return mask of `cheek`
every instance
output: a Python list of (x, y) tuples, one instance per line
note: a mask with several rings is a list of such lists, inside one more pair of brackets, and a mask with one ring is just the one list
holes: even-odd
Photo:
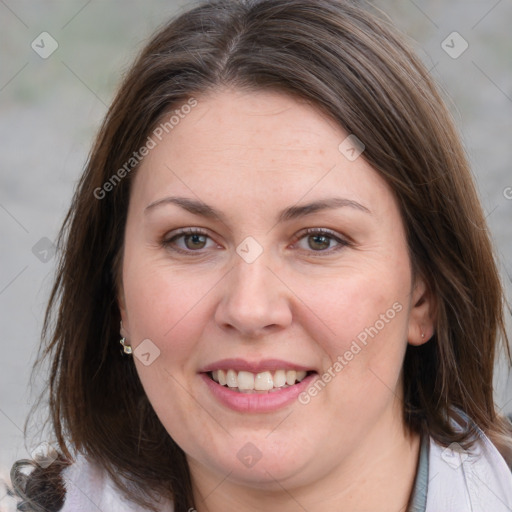
[[(136, 254), (128, 254), (125, 261), (124, 274), (124, 289), (130, 329), (131, 343), (135, 350), (134, 359), (138, 374), (147, 396), (160, 420), (172, 438), (182, 446), (190, 442), (190, 418), (201, 418), (203, 413), (196, 403), (184, 389), (190, 389), (197, 368), (198, 344), (202, 337), (205, 322), (211, 312), (206, 310), (207, 302), (205, 298), (216, 282), (206, 276), (194, 276), (173, 269), (161, 262), (138, 258)], [(159, 349), (159, 355), (147, 367), (137, 356), (137, 345), (148, 338)], [(196, 420), (194, 428), (196, 431), (195, 438), (200, 437), (201, 427)]]
[(406, 312), (409, 305), (410, 280), (403, 274), (384, 269), (376, 275), (348, 272), (344, 275), (332, 276), (322, 284), (313, 286), (307, 280), (303, 281), (303, 296), (307, 298), (305, 302), (311, 311), (311, 318), (316, 318), (316, 324), (322, 323), (327, 334), (326, 341), (330, 346), (329, 352), (332, 356), (341, 354), (349, 349), (352, 340), (358, 340), (362, 343), (371, 340), (395, 338), (400, 332), (401, 336), (406, 332), (407, 316)]
[(326, 304), (324, 293), (311, 294), (312, 307), (319, 311), (322, 319), (330, 327), (328, 336), (324, 337), (321, 344), (325, 356), (320, 383), (314, 384), (302, 395), (300, 403), (313, 410), (323, 428), (329, 428), (330, 422), (335, 422), (340, 433), (347, 440), (355, 439), (354, 424), (362, 431), (378, 421), (400, 394), (400, 375), (407, 343), (408, 279), (395, 278), (381, 282), (361, 276), (354, 275), (339, 281), (339, 293)]
[[(322, 391), (313, 397), (317, 405), (331, 411), (334, 416), (355, 415), (354, 422), (361, 413), (361, 402), (369, 406), (365, 414), (371, 414), (370, 409), (379, 410), (391, 401), (398, 390), (400, 374), (407, 342), (408, 313), (410, 306), (411, 280), (407, 252), (399, 247), (395, 252), (383, 255), (376, 264), (376, 258), (358, 265), (348, 265), (312, 284), (311, 279), (303, 278), (301, 283), (305, 302), (313, 314), (309, 313), (309, 335), (317, 341), (325, 355), (323, 366), (327, 392)], [(319, 324), (324, 335), (319, 336)]]
[(135, 254), (126, 258), (124, 270), (124, 290), (129, 323), (130, 335), (135, 345), (144, 339), (149, 338), (158, 346), (163, 355), (172, 352), (175, 361), (192, 348), (190, 340), (199, 339), (205, 316), (206, 298), (218, 279), (204, 272), (190, 275), (190, 271), (184, 271), (174, 267), (172, 268), (164, 261), (154, 261)]

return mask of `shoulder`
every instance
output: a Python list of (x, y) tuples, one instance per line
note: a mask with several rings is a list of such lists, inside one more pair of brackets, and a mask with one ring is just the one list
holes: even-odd
[[(130, 503), (124, 498), (103, 469), (96, 463), (85, 456), (81, 454), (76, 457), (75, 462), (63, 470), (62, 475), (66, 492), (65, 502), (61, 512), (86, 512), (95, 506), (100, 510), (107, 510), (111, 512), (145, 512), (149, 510)], [(166, 503), (159, 509), (163, 512), (173, 512), (172, 504)]]
[(100, 503), (105, 500), (107, 477), (99, 466), (80, 453), (75, 459), (74, 463), (63, 470), (62, 475), (66, 494), (64, 506), (61, 512), (86, 510), (86, 504), (99, 506)]
[(0, 475), (0, 512), (16, 512), (18, 509), (19, 500), (12, 488), (12, 485), (6, 471), (4, 469)]
[[(103, 510), (111, 512), (150, 512), (148, 509), (127, 500), (100, 464), (84, 454), (77, 453), (72, 455), (72, 462), (59, 456), (51, 464), (42, 466), (34, 460), (25, 459), (16, 461), (11, 470), (9, 479), (0, 475), (0, 512), (8, 512), (18, 510), (32, 510), (31, 506), (36, 506), (42, 510), (65, 512), (89, 512), (93, 510)], [(174, 512), (173, 503), (162, 497), (154, 505), (156, 512)]]
[(429, 461), (429, 470), (426, 512), (435, 512), (446, 509), (463, 511), (484, 512), (491, 510), (495, 512), (510, 512), (512, 508), (512, 474), (506, 462), (496, 448), (489, 439), (469, 418), (464, 417), (464, 424), (458, 423), (462, 427), (471, 426), (476, 433), (474, 442), (471, 448), (465, 449), (456, 442), (447, 447), (438, 444), (434, 439), (430, 438)]

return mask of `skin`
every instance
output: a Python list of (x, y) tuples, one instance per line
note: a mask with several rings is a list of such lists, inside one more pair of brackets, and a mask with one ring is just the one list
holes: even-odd
[[(122, 334), (134, 349), (147, 338), (159, 348), (161, 354), (147, 367), (135, 356), (135, 364), (146, 393), (165, 428), (188, 456), (197, 511), (297, 511), (397, 511), (406, 509), (414, 481), (419, 451), (419, 437), (408, 433), (402, 418), (401, 368), (407, 344), (420, 345), (432, 336), (431, 301), (421, 280), (413, 278), (400, 212), (390, 188), (363, 157), (351, 162), (337, 149), (348, 133), (309, 104), (280, 93), (225, 89), (198, 98), (198, 104), (145, 158), (133, 181), (125, 237), (122, 288), (118, 294), (123, 324)], [(372, 325), (397, 302), (403, 308), (306, 406), (296, 401), (279, 411), (267, 413), (240, 413), (227, 408), (212, 397), (198, 372), (204, 366), (224, 358), (281, 359), (309, 367), (321, 374), (346, 352), (357, 335)], [(357, 202), (368, 210), (345, 206), (278, 223), (275, 217), (285, 208), (337, 196)], [(171, 195), (201, 200), (223, 213), (224, 221), (206, 218), (169, 203), (146, 207)], [(235, 250), (248, 235), (257, 240), (264, 252), (252, 263), (245, 262)], [(249, 441), (261, 452), (262, 459), (250, 469), (241, 464), (236, 454)], [(306, 228), (330, 229), (348, 245), (302, 233)], [(165, 245), (182, 227), (206, 230), (207, 238), (181, 237)]]

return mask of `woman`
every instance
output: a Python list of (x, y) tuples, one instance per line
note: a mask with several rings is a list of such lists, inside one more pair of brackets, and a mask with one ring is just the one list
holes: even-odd
[(492, 383), (494, 359), (500, 340), (506, 344), (502, 292), (485, 223), (464, 153), (450, 118), (427, 72), (389, 25), (348, 0), (220, 0), (197, 7), (166, 26), (149, 43), (126, 78), (104, 122), (61, 234), (62, 259), (44, 327), (49, 343), (43, 355), (51, 358), (50, 407), (60, 457), (51, 457), (26, 480), (14, 466), (13, 481), (26, 501), (44, 500), (46, 510), (197, 510), (420, 511), (511, 510), (512, 492), (510, 426), (495, 410)]

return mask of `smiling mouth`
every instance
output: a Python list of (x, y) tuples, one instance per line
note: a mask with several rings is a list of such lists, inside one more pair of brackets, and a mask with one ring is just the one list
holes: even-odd
[(299, 383), (308, 376), (315, 373), (314, 371), (292, 370), (287, 370), (265, 371), (258, 373), (254, 373), (247, 371), (237, 371), (233, 369), (226, 370), (217, 370), (206, 373), (214, 382), (233, 391), (243, 393), (269, 393), (274, 392), (291, 387)]

